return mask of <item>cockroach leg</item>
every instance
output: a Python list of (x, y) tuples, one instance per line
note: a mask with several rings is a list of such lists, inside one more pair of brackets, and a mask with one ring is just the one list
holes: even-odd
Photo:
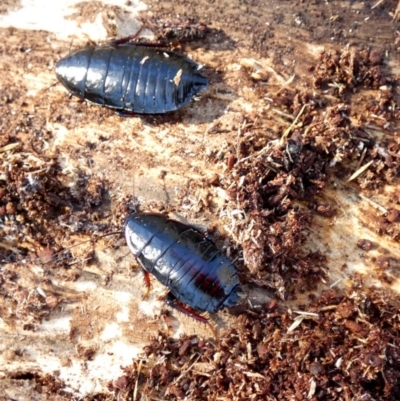
[(151, 286), (151, 282), (150, 273), (143, 269), (144, 279), (145, 284), (147, 289), (146, 292), (142, 297), (142, 299), (146, 299), (149, 297)]
[(161, 47), (166, 47), (165, 43), (157, 42), (142, 41), (140, 42), (133, 42), (134, 41), (138, 38), (142, 31), (143, 31), (144, 27), (142, 26), (135, 34), (125, 37), (113, 40), (110, 41), (106, 43), (106, 45), (117, 46), (125, 44), (132, 42), (132, 45), (139, 46)]
[(186, 305), (182, 304), (172, 293), (168, 293), (166, 297), (165, 298), (165, 302), (170, 306), (187, 315), (202, 323), (206, 324), (211, 330), (213, 334), (217, 340), (218, 336), (216, 329), (210, 322), (207, 318), (203, 316), (191, 308)]
[(186, 305), (182, 304), (172, 293), (168, 293), (166, 297), (165, 296), (165, 301), (168, 305), (189, 316), (207, 325), (208, 321), (209, 320), (191, 308)]
[(112, 40), (106, 43), (106, 45), (112, 45), (116, 46), (127, 43), (136, 39), (137, 39), (143, 30), (144, 28), (144, 26), (142, 26), (136, 33), (122, 38)]

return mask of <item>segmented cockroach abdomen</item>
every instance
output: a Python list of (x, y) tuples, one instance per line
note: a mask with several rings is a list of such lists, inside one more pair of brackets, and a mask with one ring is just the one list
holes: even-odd
[(161, 214), (151, 213), (134, 213), (126, 219), (124, 229), (127, 243), (130, 249), (144, 269), (155, 276), (162, 284), (166, 286), (175, 297), (188, 306), (196, 310), (203, 311), (216, 312), (225, 307), (234, 306), (238, 301), (237, 293), (240, 287), (240, 283), (236, 269), (232, 263), (217, 247), (212, 240), (193, 227), (171, 219)]
[(59, 61), (56, 66), (56, 75), (60, 81), (72, 94), (96, 104), (123, 111), (145, 114), (160, 114), (176, 110), (188, 104), (193, 98), (207, 87), (208, 83), (207, 79), (199, 70), (199, 65), (188, 58), (177, 53), (153, 47), (128, 43), (117, 45), (113, 44), (102, 46), (89, 46), (74, 52)]

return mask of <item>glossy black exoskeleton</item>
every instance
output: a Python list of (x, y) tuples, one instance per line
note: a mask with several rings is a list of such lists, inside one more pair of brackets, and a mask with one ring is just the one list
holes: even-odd
[(176, 110), (189, 103), (193, 97), (206, 88), (208, 84), (207, 78), (199, 71), (199, 65), (187, 57), (174, 52), (151, 46), (132, 43), (125, 43), (124, 39), (101, 46), (88, 46), (74, 52), (59, 61), (56, 66), (56, 75), (60, 82), (74, 95), (99, 105), (108, 107), (122, 112), (144, 114), (160, 114)]
[[(146, 272), (150, 273), (170, 290), (170, 301), (175, 298), (188, 307), (198, 311), (216, 312), (226, 307), (231, 307), (237, 305), (240, 283), (236, 269), (232, 263), (217, 247), (212, 240), (193, 227), (171, 219), (161, 214), (153, 213), (133, 213), (125, 221), (124, 230), (127, 243), (130, 249)], [(177, 309), (193, 314), (183, 307)]]

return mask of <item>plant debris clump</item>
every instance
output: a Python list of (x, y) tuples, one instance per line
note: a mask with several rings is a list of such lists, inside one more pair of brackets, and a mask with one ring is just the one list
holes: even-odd
[(319, 88), (324, 88), (328, 87), (336, 89), (336, 94), (341, 95), (347, 90), (351, 90), (358, 86), (366, 88), (376, 89), (388, 83), (388, 80), (381, 68), (382, 60), (382, 56), (379, 51), (375, 49), (370, 51), (363, 50), (357, 51), (354, 48), (346, 47), (342, 52), (322, 52), (319, 63), (313, 68), (314, 72), (314, 85)]
[(102, 202), (106, 187), (104, 182), (96, 177), (89, 177), (77, 171), (78, 175), (73, 186), (68, 185), (70, 178), (62, 170), (57, 160), (57, 156), (49, 157), (40, 155), (33, 151), (23, 150), (17, 150), (20, 145), (16, 143), (16, 151), (3, 153), (0, 162), (0, 173), (2, 177), (2, 183), (0, 187), (0, 217), (3, 227), (1, 240), (3, 251), (14, 251), (14, 255), (29, 251), (37, 252), (38, 256), (45, 256), (45, 249), (52, 248), (52, 252), (57, 252), (61, 243), (65, 240), (67, 234), (85, 233), (105, 229), (102, 225), (93, 222), (98, 214), (97, 209)]
[(371, 400), (375, 399), (393, 401), (400, 398), (400, 330), (396, 308), (388, 306), (388, 301), (383, 292), (377, 291), (368, 295), (354, 288), (346, 297), (331, 290), (323, 292), (320, 297), (312, 301), (305, 312), (290, 310), (282, 314), (266, 309), (258, 314), (250, 312), (238, 318), (236, 326), (222, 333), (216, 341), (207, 341), (195, 336), (183, 336), (177, 341), (162, 333), (144, 350), (143, 360), (136, 361), (130, 368), (126, 368), (123, 389), (116, 383), (110, 386), (118, 395), (119, 399), (130, 399), (129, 395), (136, 389), (143, 399), (175, 399), (208, 400), (226, 397), (237, 400), (253, 399), (258, 400), (270, 399), (279, 400), (297, 399), (324, 400)]
[[(396, 120), (398, 109), (393, 102), (393, 93), (388, 85), (391, 81), (380, 68), (381, 60), (376, 51), (356, 53), (353, 49), (346, 49), (339, 55), (322, 53), (320, 63), (313, 69), (315, 83), (318, 88), (327, 82), (332, 94), (327, 95), (321, 92), (312, 93), (306, 90), (284, 88), (273, 94), (268, 95), (279, 109), (273, 109), (280, 121), (282, 116), (292, 121), (289, 127), (272, 133), (261, 133), (262, 121), (246, 116), (238, 134), (237, 144), (228, 155), (223, 179), (219, 180), (228, 200), (227, 213), (231, 220), (229, 231), (235, 242), (242, 246), (244, 263), (251, 274), (246, 279), (274, 289), (282, 299), (292, 299), (296, 291), (310, 289), (324, 277), (325, 256), (315, 253), (310, 255), (306, 250), (307, 232), (311, 225), (314, 214), (330, 219), (336, 215), (336, 207), (320, 200), (332, 177), (355, 182), (364, 190), (378, 191), (387, 183), (393, 183), (400, 175), (400, 168), (397, 135), (391, 142), (377, 143), (375, 131), (359, 121), (370, 121), (376, 117), (388, 122)], [(379, 104), (372, 114), (367, 108), (360, 116), (360, 110), (351, 108), (343, 91), (351, 89), (355, 97), (361, 87), (379, 89), (378, 97), (386, 96), (389, 100)], [(390, 224), (391, 231), (399, 229)], [(343, 92), (336, 90), (342, 84)]]
[(163, 43), (164, 41), (175, 42), (185, 42), (196, 41), (204, 39), (206, 35), (215, 30), (208, 28), (206, 24), (199, 22), (192, 18), (177, 17), (172, 19), (169, 17), (163, 17), (159, 15), (156, 16), (152, 16), (145, 18), (145, 26), (153, 32), (157, 41)]

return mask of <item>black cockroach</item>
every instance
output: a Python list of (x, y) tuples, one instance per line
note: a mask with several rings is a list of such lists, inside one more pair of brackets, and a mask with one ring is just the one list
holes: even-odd
[(196, 95), (207, 87), (209, 81), (199, 70), (199, 65), (190, 59), (180, 54), (152, 46), (138, 43), (127, 43), (132, 37), (113, 41), (101, 46), (87, 46), (72, 53), (58, 61), (56, 65), (56, 75), (59, 81), (74, 95), (99, 105), (108, 107), (122, 112), (144, 114), (161, 114), (176, 110), (188, 104)]
[(236, 269), (232, 263), (217, 247), (213, 241), (195, 228), (157, 213), (141, 213), (137, 212), (130, 215), (126, 220), (124, 226), (125, 237), (129, 248), (143, 268), (149, 285), (149, 273), (154, 276), (171, 291), (167, 298), (167, 302), (179, 310), (201, 321), (206, 321), (206, 319), (194, 311), (201, 311), (216, 312), (224, 308), (235, 306), (238, 302), (238, 292), (240, 288), (240, 283)]

